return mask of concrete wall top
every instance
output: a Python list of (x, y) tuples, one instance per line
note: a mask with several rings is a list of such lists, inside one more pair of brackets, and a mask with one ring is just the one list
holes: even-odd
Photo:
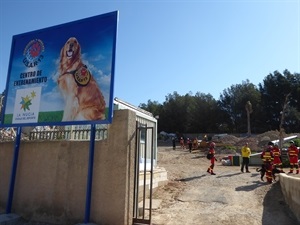
[(282, 173), (280, 173), (279, 176), (280, 183), (283, 194), (286, 202), (297, 218), (300, 224), (300, 178), (298, 177), (294, 177), (293, 175), (289, 175)]

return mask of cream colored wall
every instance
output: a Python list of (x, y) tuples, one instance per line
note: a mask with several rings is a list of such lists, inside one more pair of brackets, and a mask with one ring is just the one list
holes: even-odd
[(287, 174), (280, 173), (280, 176), (279, 174), (281, 188), (286, 202), (297, 218), (300, 223), (300, 178), (286, 175)]
[[(17, 214), (25, 218), (29, 218), (34, 220), (65, 224), (72, 224), (84, 221), (85, 207), (89, 152), (89, 141), (85, 142), (79, 141), (58, 141), (26, 142), (22, 141), (20, 145), (19, 159), (16, 177), (15, 188), (12, 208), (12, 212)], [(91, 211), (90, 222), (101, 224), (132, 224), (132, 219), (133, 187), (134, 165), (135, 125), (136, 118), (134, 112), (127, 110), (114, 111), (113, 123), (109, 126), (108, 139), (103, 141), (95, 142), (94, 168), (92, 192)], [(2, 213), (6, 208), (14, 147), (13, 143), (0, 143), (0, 209)]]

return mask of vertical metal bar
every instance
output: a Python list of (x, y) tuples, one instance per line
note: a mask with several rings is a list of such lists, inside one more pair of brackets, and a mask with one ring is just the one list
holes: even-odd
[(91, 196), (92, 189), (93, 173), (94, 155), (95, 136), (95, 124), (92, 124), (91, 127), (90, 145), (89, 152), (89, 156), (88, 173), (87, 186), (86, 197), (86, 201), (85, 214), (84, 223), (89, 223), (90, 217)]
[(11, 213), (12, 204), (14, 191), (15, 181), (16, 174), (18, 161), (19, 151), (21, 136), (21, 132), (22, 128), (18, 126), (16, 139), (15, 141), (15, 145), (13, 162), (11, 175), (9, 192), (8, 197), (8, 201), (6, 209), (6, 213), (8, 214)]
[(146, 192), (147, 184), (146, 186), (147, 174), (147, 146), (148, 142), (147, 144), (147, 124), (146, 127), (143, 127), (141, 128), (145, 134), (145, 138), (144, 153), (144, 177), (143, 194), (143, 220), (145, 217), (145, 210), (146, 206), (145, 208), (146, 196)]
[(152, 133), (151, 134), (152, 139), (151, 146), (151, 161), (150, 178), (150, 186), (149, 203), (149, 220), (151, 224), (152, 210), (152, 201), (153, 179), (153, 167), (154, 151), (154, 136), (153, 127), (150, 128)]
[(139, 191), (139, 168), (140, 150), (139, 145), (140, 141), (139, 136), (140, 138), (140, 131), (138, 127), (138, 122), (136, 122), (136, 143), (135, 162), (135, 166), (134, 183), (134, 191), (135, 189), (134, 196), (134, 210), (133, 214), (136, 219), (138, 216), (138, 203), (139, 195), (138, 197)]

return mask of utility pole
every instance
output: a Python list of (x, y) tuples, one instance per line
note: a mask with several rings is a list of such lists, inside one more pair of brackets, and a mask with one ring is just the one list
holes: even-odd
[(253, 111), (251, 102), (249, 101), (248, 100), (245, 106), (245, 108), (247, 112), (247, 125), (248, 129), (247, 134), (249, 136), (251, 136), (251, 132), (250, 119), (250, 115)]
[(281, 113), (281, 117), (280, 121), (279, 130), (280, 134), (279, 135), (279, 148), (282, 149), (283, 143), (283, 126), (285, 118), (285, 115), (287, 108), (289, 102), (288, 101), (289, 95), (290, 97), (291, 92), (286, 95), (285, 100), (284, 102), (282, 111), (279, 113)]

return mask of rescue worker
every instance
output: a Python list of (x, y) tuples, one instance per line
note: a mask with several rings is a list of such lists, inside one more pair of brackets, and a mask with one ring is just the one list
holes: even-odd
[(274, 144), (271, 142), (269, 142), (267, 148), (262, 152), (261, 157), (262, 160), (266, 171), (266, 175), (267, 181), (268, 183), (272, 183), (273, 179), (272, 175), (273, 163), (274, 158), (273, 155), (272, 151), (273, 147)]
[(185, 143), (183, 137), (181, 137), (180, 140), (180, 144), (182, 149), (185, 149)]
[(193, 141), (193, 149), (196, 150), (198, 149), (198, 140), (196, 136)]
[(215, 160), (216, 162), (217, 160), (215, 157), (215, 145), (217, 145), (213, 142), (211, 142), (209, 146), (208, 156), (209, 155), (211, 156), (209, 156), (211, 164), (206, 171), (212, 175), (217, 175), (213, 172)]
[(173, 150), (177, 149), (176, 148), (176, 141), (175, 137), (172, 137), (172, 142)]
[(281, 159), (281, 150), (279, 148), (278, 144), (275, 144), (273, 150), (272, 150), (274, 158), (273, 163), (273, 164), (275, 168), (280, 168), (280, 172), (283, 173), (284, 173), (283, 168), (282, 162)]
[(192, 150), (192, 144), (193, 144), (191, 140), (189, 139), (191, 138), (187, 138), (187, 144), (189, 148), (189, 151), (191, 154)]
[(248, 145), (248, 143), (244, 143), (246, 144), (242, 147), (241, 151), (242, 155), (242, 161), (241, 172), (244, 173), (244, 166), (245, 168), (247, 173), (250, 173), (248, 166), (249, 168), (249, 166), (251, 151)]
[(295, 145), (294, 141), (290, 141), (290, 146), (287, 151), (288, 151), (289, 160), (290, 164), (290, 169), (289, 173), (293, 173), (294, 167), (296, 171), (296, 174), (300, 174), (299, 173), (298, 156), (299, 152), (298, 148)]

